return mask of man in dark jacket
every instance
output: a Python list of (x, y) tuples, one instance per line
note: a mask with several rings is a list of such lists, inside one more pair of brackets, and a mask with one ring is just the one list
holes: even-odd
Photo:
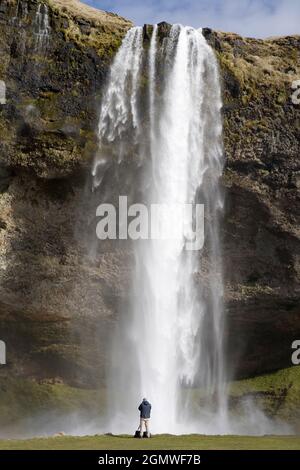
[(150, 437), (150, 433), (149, 424), (151, 412), (151, 404), (146, 400), (148, 399), (144, 398), (141, 404), (139, 405), (138, 409), (140, 412), (140, 435), (142, 438), (143, 434), (143, 427), (145, 427), (147, 437)]

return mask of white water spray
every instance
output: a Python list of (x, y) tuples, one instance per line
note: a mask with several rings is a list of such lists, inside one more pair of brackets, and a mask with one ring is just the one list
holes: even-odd
[(139, 126), (137, 107), (138, 81), (141, 71), (141, 66), (143, 47), (142, 28), (132, 28), (127, 34), (123, 41), (122, 45), (117, 54), (111, 67), (108, 87), (102, 101), (98, 130), (99, 140), (99, 152), (94, 164), (92, 173), (94, 178), (94, 187), (98, 187), (102, 180), (101, 167), (110, 159), (115, 158), (118, 162), (122, 161), (128, 151), (128, 142), (125, 136), (127, 129), (131, 128), (130, 139), (135, 142), (138, 138)]
[(158, 29), (157, 25), (154, 25), (150, 44), (149, 55), (149, 104), (150, 126), (150, 130), (151, 134), (150, 139), (150, 145), (154, 140), (155, 136), (153, 132), (154, 132), (155, 119), (155, 96), (156, 74), (156, 59), (157, 37), (157, 33)]
[[(137, 417), (136, 405), (144, 395), (153, 403), (152, 428), (154, 432), (224, 432), (226, 428), (226, 394), (224, 390), (222, 279), (218, 219), (224, 203), (218, 186), (223, 166), (222, 146), (221, 97), (217, 64), (213, 52), (206, 42), (200, 30), (175, 25), (163, 42), (159, 44), (158, 27), (154, 27), (148, 51), (143, 49), (143, 28), (132, 28), (127, 34), (112, 66), (109, 84), (103, 99), (99, 125), (99, 155), (96, 159), (93, 173), (95, 187), (101, 183), (101, 161), (115, 156), (119, 162), (134, 150), (141, 160), (151, 161), (150, 170), (141, 186), (150, 188), (144, 191), (146, 202), (169, 205), (200, 202), (205, 205), (206, 226), (204, 251), (185, 251), (185, 233), (179, 220), (170, 215), (164, 222), (165, 230), (174, 234), (173, 240), (141, 240), (134, 243), (136, 263), (132, 283), (131, 303), (127, 312), (123, 311), (115, 333), (109, 389), (111, 415), (110, 420), (111, 429), (116, 432), (131, 432)], [(142, 82), (147, 67), (148, 118), (146, 121)], [(192, 387), (196, 387), (202, 398), (201, 409), (194, 400)]]
[(36, 42), (36, 50), (43, 50), (47, 45), (49, 38), (50, 31), (49, 12), (48, 6), (45, 4), (39, 3), (37, 7), (34, 23), (34, 31)]

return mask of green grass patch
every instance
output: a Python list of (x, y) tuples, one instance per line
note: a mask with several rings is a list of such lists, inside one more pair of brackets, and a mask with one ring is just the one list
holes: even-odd
[(230, 399), (233, 404), (242, 398), (250, 397), (271, 417), (276, 417), (285, 421), (299, 425), (300, 419), (300, 366), (295, 366), (286, 369), (282, 369), (276, 372), (243, 380), (233, 382), (229, 388), (229, 393)]
[(101, 435), (97, 436), (75, 437), (65, 437), (67, 436), (40, 439), (22, 440), (14, 440), (0, 441), (0, 450), (19, 450), (17, 449), (29, 450), (95, 450), (164, 450), (162, 449), (173, 450), (179, 449), (186, 450), (240, 450), (252, 450), (256, 449), (267, 450), (300, 450), (300, 437), (288, 436), (265, 436), (261, 437), (239, 436), (219, 436), (185, 435), (178, 436), (168, 435), (159, 435), (155, 436), (150, 439), (137, 439), (127, 436), (116, 436)]
[(103, 390), (89, 390), (72, 387), (62, 384), (40, 383), (30, 380), (7, 378), (0, 379), (0, 422), (2, 426), (7, 426), (28, 418), (54, 411), (58, 414), (66, 414), (74, 412), (85, 412), (90, 414), (94, 414), (95, 406), (101, 411), (101, 405), (105, 402)]

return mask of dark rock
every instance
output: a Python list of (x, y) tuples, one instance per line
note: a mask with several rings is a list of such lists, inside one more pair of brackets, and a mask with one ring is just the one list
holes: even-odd
[(159, 23), (158, 24), (158, 36), (161, 42), (165, 37), (168, 37), (171, 29), (172, 25), (164, 21)]
[(145, 24), (143, 27), (143, 37), (144, 41), (149, 42), (150, 42), (153, 30), (153, 25)]
[[(90, 386), (102, 383), (110, 335), (117, 317), (118, 304), (126, 305), (133, 256), (130, 247), (111, 243), (103, 244), (91, 262), (90, 255), (90, 233), (94, 231), (94, 210), (100, 197), (112, 200), (129, 188), (135, 191), (135, 178), (139, 170), (132, 158), (116, 168), (113, 161), (109, 161), (103, 171), (102, 195), (91, 192), (89, 183), (90, 163), (97, 149), (97, 124), (100, 100), (111, 61), (130, 23), (114, 15), (91, 13), (83, 5), (80, 15), (61, 2), (50, 3), (51, 38), (39, 51), (32, 31), (37, 2), (20, 0), (17, 12), (15, 2), (2, 0), (0, 8), (0, 42), (2, 57), (0, 73), (7, 86), (7, 104), (0, 108), (0, 306), (1, 339), (6, 339), (10, 356), (9, 373), (39, 379), (60, 377), (72, 384)], [(297, 36), (267, 40), (245, 39), (232, 33), (220, 33), (204, 27), (203, 34), (216, 52), (220, 67), (223, 94), (224, 144), (226, 160), (223, 182), (226, 189), (226, 209), (222, 232), (223, 237), (228, 350), (230, 364), (239, 364), (233, 373), (243, 376), (266, 372), (290, 365), (290, 344), (299, 336), (299, 194), (300, 180), (299, 153), (300, 129), (299, 106), (291, 103), (289, 83), (300, 76), (298, 56), (300, 40)], [(169, 35), (171, 25), (163, 21), (157, 28), (160, 42)], [(153, 26), (145, 25), (144, 38), (149, 42)]]

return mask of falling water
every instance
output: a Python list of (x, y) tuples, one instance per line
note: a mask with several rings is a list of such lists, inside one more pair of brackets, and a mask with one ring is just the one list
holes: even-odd
[[(110, 157), (120, 162), (127, 156), (137, 155), (147, 170), (143, 180), (138, 182), (144, 190), (144, 199), (148, 204), (157, 203), (169, 208), (162, 227), (174, 236), (167, 240), (139, 240), (134, 242), (135, 264), (129, 308), (123, 307), (114, 337), (109, 387), (110, 405), (110, 428), (116, 432), (131, 432), (137, 420), (136, 404), (145, 395), (153, 405), (152, 428), (154, 432), (226, 432), (226, 395), (224, 387), (223, 333), (222, 272), (219, 233), (219, 218), (224, 204), (219, 184), (223, 166), (222, 146), (221, 97), (217, 63), (212, 50), (206, 42), (200, 30), (174, 25), (165, 40), (159, 39), (158, 26), (154, 26), (149, 48), (143, 47), (143, 29), (138, 27), (129, 30), (111, 68), (109, 83), (102, 102), (99, 125), (99, 150), (93, 170), (94, 186), (101, 184), (101, 166)], [(185, 235), (193, 228), (185, 225), (172, 213), (174, 204), (197, 203), (205, 204), (205, 243), (201, 251), (187, 251)]]
[(154, 127), (154, 121), (155, 117), (154, 112), (155, 99), (156, 69), (156, 54), (157, 32), (158, 28), (157, 25), (154, 25), (150, 44), (149, 55), (149, 105), (150, 127), (150, 133), (151, 131), (150, 140), (150, 146), (155, 137), (153, 133)]
[(49, 37), (50, 30), (49, 15), (49, 10), (47, 5), (39, 2), (37, 9), (34, 22), (34, 31), (36, 42), (36, 49), (41, 50), (46, 47)]
[[(130, 138), (134, 143), (137, 139), (139, 124), (137, 106), (137, 97), (138, 81), (140, 74), (143, 47), (142, 28), (132, 28), (125, 37), (112, 65), (110, 73), (109, 85), (103, 98), (100, 115), (98, 130), (100, 144), (99, 145), (99, 152), (95, 160), (93, 169), (94, 185), (96, 188), (101, 183), (102, 177), (101, 167), (106, 163), (109, 154), (113, 154), (116, 158), (118, 162), (122, 161), (128, 151), (129, 142), (124, 137), (128, 128), (131, 128)], [(128, 83), (130, 81), (131, 93), (127, 92)]]

